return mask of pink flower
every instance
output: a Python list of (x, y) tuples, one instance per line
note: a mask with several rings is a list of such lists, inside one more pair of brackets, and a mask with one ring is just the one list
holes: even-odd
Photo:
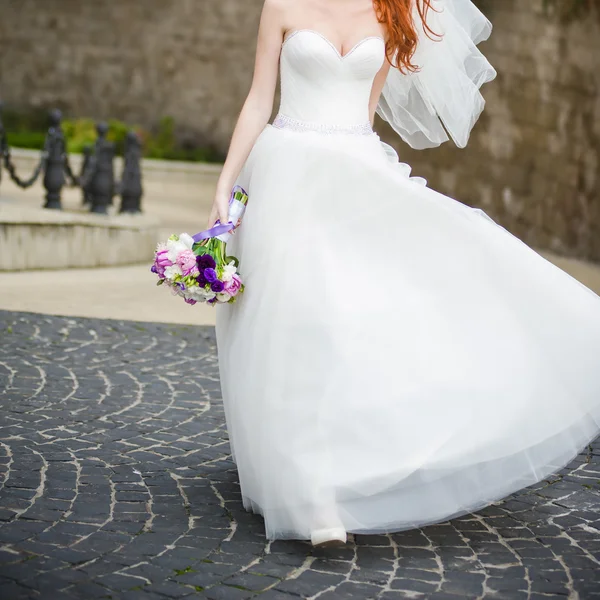
[(232, 276), (232, 278), (224, 284), (224, 291), (233, 297), (237, 295), (241, 288), (242, 284), (240, 277), (237, 274)]
[(168, 250), (164, 249), (159, 251), (156, 254), (156, 262), (162, 266), (171, 266), (172, 262), (168, 259)]
[(196, 260), (196, 256), (192, 250), (184, 250), (178, 254), (176, 262), (182, 270), (184, 276), (193, 275), (198, 275), (199, 272), (197, 267)]
[(155, 261), (156, 271), (157, 275), (161, 278), (164, 278), (165, 269), (173, 264), (168, 258), (168, 252), (165, 248), (165, 250), (161, 250), (156, 253)]

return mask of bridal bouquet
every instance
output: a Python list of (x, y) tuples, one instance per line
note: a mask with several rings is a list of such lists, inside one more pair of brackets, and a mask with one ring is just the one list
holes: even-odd
[(237, 296), (244, 291), (244, 285), (238, 270), (239, 262), (237, 258), (226, 255), (226, 245), (231, 236), (232, 231), (240, 225), (248, 200), (248, 194), (238, 185), (232, 192), (229, 204), (229, 224), (222, 224), (218, 220), (213, 228), (192, 236), (186, 233), (171, 236), (166, 242), (158, 245), (151, 271), (158, 276), (158, 285), (166, 284), (175, 295), (182, 297), (186, 303), (193, 305), (199, 302), (205, 302), (212, 305), (235, 302)]

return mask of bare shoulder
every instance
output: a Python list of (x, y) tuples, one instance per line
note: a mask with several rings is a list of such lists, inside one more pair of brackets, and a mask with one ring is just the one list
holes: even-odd
[(303, 9), (310, 5), (311, 0), (265, 0), (263, 10), (277, 16), (285, 29), (297, 20), (297, 15), (302, 12)]
[(294, 5), (294, 0), (264, 0), (263, 10), (283, 15), (287, 11)]

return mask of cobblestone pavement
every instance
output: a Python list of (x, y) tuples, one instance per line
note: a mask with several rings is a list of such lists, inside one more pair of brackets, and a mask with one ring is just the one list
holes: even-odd
[(425, 529), (384, 536), (358, 536), (344, 548), (313, 550), (308, 543), (295, 541), (265, 542), (261, 517), (243, 511), (236, 470), (230, 458), (218, 381), (213, 328), (62, 318), (0, 311), (0, 507), (0, 598), (158, 600), (183, 598), (289, 600), (300, 597), (330, 599), (471, 598), (532, 599), (567, 597), (574, 599), (600, 598), (600, 446), (597, 442), (557, 476), (474, 515)]

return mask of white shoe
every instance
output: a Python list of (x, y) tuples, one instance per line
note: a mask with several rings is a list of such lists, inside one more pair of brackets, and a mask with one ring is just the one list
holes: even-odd
[(325, 546), (345, 544), (347, 541), (347, 534), (344, 528), (335, 528), (331, 529), (320, 529), (311, 532), (311, 544), (314, 546)]

